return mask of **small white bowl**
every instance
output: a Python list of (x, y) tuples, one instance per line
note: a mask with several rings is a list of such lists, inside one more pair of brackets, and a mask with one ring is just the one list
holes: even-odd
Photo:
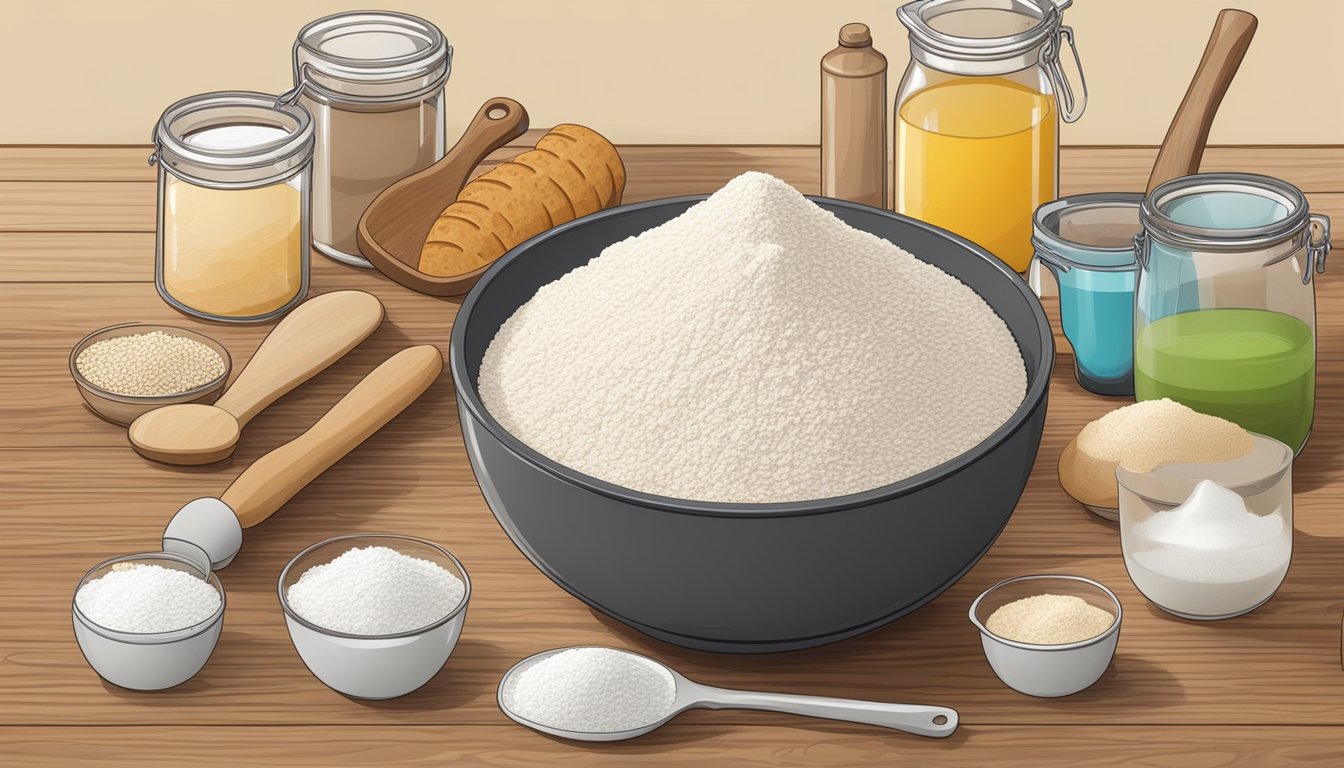
[[(429, 682), (445, 665), (459, 639), (465, 620), (465, 613), (471, 590), (469, 577), (459, 561), (444, 548), (425, 540), (392, 534), (354, 534), (332, 538), (310, 546), (297, 555), (285, 566), (278, 579), (279, 597), (292, 643), (310, 672), (331, 689), (349, 697), (363, 699), (391, 699), (410, 693)], [(432, 561), (447, 569), (464, 582), (464, 593), (458, 605), (445, 616), (427, 626), (404, 632), (382, 635), (356, 635), (323, 628), (299, 616), (287, 602), (287, 591), (310, 567), (329, 562), (353, 547), (384, 546), (408, 555)]]
[[(969, 611), (970, 620), (980, 631), (984, 653), (995, 674), (1008, 686), (1027, 695), (1052, 698), (1071, 695), (1087, 688), (1097, 681), (1109, 666), (1117, 646), (1123, 611), (1121, 604), (1113, 592), (1098, 582), (1080, 576), (1042, 574), (1015, 577), (999, 582), (983, 592), (972, 604)], [(1051, 594), (1076, 596), (1112, 614), (1114, 619), (1110, 627), (1098, 636), (1074, 643), (1051, 645), (1018, 642), (995, 635), (986, 626), (989, 617), (1002, 606), (1020, 599), (1042, 594)]]
[(175, 554), (161, 552), (126, 555), (108, 560), (93, 567), (80, 580), (75, 593), (88, 582), (105, 575), (122, 563), (148, 564), (187, 571), (206, 580), (220, 595), (220, 607), (207, 619), (193, 626), (167, 632), (141, 633), (118, 631), (99, 625), (81, 612), (77, 602), (72, 601), (73, 626), (75, 637), (86, 660), (102, 679), (123, 688), (146, 691), (167, 689), (186, 682), (201, 670), (209, 659), (221, 635), (226, 601), (224, 591), (216, 575), (206, 574), (191, 560)]

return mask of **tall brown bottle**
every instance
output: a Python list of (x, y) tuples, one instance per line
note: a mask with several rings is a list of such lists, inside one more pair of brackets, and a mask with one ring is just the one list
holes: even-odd
[(850, 23), (840, 29), (839, 46), (821, 58), (821, 190), (823, 195), (849, 200), (877, 207), (886, 207), (887, 160), (886, 85), (887, 59), (873, 47), (869, 28), (863, 23)]

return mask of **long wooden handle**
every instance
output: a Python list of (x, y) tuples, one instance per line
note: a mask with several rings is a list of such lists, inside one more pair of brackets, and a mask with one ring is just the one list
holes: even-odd
[(1156, 160), (1147, 187), (1149, 193), (1162, 182), (1198, 172), (1210, 128), (1219, 106), (1253, 38), (1257, 25), (1256, 17), (1241, 10), (1225, 9), (1219, 13), (1199, 66), (1170, 126)]
[(298, 306), (271, 331), (229, 389), (215, 404), (233, 415), (241, 427), (269, 405), (341, 358), (371, 334), (383, 320), (383, 304), (375, 297), (362, 291), (339, 291), (318, 296)]
[(235, 513), (244, 529), (263, 522), (309, 483), (386, 424), (419, 397), (439, 375), (443, 365), (441, 353), (432, 344), (405, 349), (387, 360), (363, 379), (308, 430), (293, 440), (273, 450), (253, 463), (220, 497)]

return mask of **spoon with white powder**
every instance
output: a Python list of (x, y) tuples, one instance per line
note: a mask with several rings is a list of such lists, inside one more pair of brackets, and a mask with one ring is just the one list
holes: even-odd
[(587, 741), (616, 741), (638, 737), (657, 729), (687, 709), (756, 709), (880, 726), (921, 736), (944, 738), (954, 733), (959, 721), (958, 711), (945, 707), (853, 700), (814, 696), (732, 690), (698, 684), (659, 662), (631, 652), (603, 647), (570, 647), (538, 653), (514, 665), (501, 679), (497, 698), (500, 709), (513, 720), (534, 730), (562, 738)]

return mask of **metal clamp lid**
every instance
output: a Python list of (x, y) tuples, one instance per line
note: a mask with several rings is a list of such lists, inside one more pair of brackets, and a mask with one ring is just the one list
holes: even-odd
[[(958, 75), (983, 76), (1011, 73), (1035, 66), (1043, 67), (1063, 107), (1061, 118), (1072, 123), (1081, 117), (1087, 103), (1087, 87), (1072, 28), (1062, 24), (1062, 11), (1071, 5), (1071, 0), (916, 0), (897, 8), (898, 17), (909, 30), (911, 59), (932, 68)], [(1059, 53), (1066, 41), (1070, 49), (1078, 72), (1081, 99), (1077, 98), (1060, 62)], [(1017, 25), (1007, 22), (1010, 18), (1017, 18)]]
[[(274, 95), (242, 91), (226, 91), (201, 94), (183, 99), (168, 106), (155, 125), (151, 138), (154, 148), (147, 162), (198, 186), (222, 189), (236, 189), (262, 186), (292, 177), (311, 161), (314, 144), (314, 131), (311, 115), (299, 104), (280, 104)], [(256, 135), (241, 143), (215, 144), (197, 140), (211, 130), (234, 128), (269, 130), (274, 136)]]
[[(1062, 107), (1061, 117), (1065, 123), (1073, 123), (1081, 117), (1087, 105), (1088, 93), (1085, 76), (1076, 46), (1072, 27), (1060, 25), (1057, 36), (1048, 41), (1042, 51), (1041, 62), (1057, 93)], [(1078, 72), (1081, 91), (1081, 100), (1076, 100), (1067, 76), (1062, 68), (1059, 56), (1061, 40), (1068, 42)]]
[(332, 103), (383, 105), (420, 99), (441, 89), (450, 75), (453, 48), (434, 24), (413, 15), (384, 11), (356, 11), (330, 15), (311, 22), (301, 29), (293, 46), (294, 91), (305, 91), (315, 98)]

